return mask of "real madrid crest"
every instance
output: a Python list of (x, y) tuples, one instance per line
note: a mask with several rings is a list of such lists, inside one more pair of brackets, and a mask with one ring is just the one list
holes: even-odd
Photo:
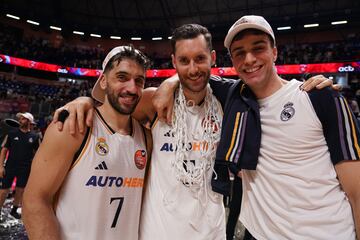
[(287, 121), (292, 118), (295, 114), (295, 110), (293, 106), (294, 104), (290, 102), (289, 102), (284, 105), (284, 108), (281, 113), (280, 118), (283, 121)]
[(98, 142), (96, 143), (95, 150), (99, 155), (104, 156), (109, 152), (109, 148), (107, 144), (105, 139), (103, 138), (98, 138)]

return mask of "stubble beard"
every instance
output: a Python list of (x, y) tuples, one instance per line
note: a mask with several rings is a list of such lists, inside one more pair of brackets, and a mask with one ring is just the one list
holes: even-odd
[(129, 115), (134, 112), (135, 109), (139, 101), (139, 97), (137, 100), (132, 106), (127, 108), (122, 106), (119, 102), (118, 99), (120, 98), (120, 94), (118, 95), (116, 95), (113, 91), (109, 90), (106, 90), (106, 92), (109, 104), (111, 105), (111, 107), (119, 113), (125, 115)]

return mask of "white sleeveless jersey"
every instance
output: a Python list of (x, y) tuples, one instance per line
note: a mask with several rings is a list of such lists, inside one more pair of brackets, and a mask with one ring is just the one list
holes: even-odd
[(137, 121), (132, 120), (133, 131), (132, 135), (122, 135), (113, 131), (105, 122), (98, 112), (94, 118), (93, 125), (80, 154), (67, 176), (59, 192), (58, 199), (55, 206), (56, 215), (59, 222), (62, 239), (71, 240), (90, 239), (97, 240), (101, 239), (108, 240), (114, 239), (129, 240), (138, 240), (138, 232), (145, 168), (147, 160), (146, 146), (143, 129)]
[[(175, 172), (171, 162), (175, 157), (175, 138), (171, 133), (171, 129), (167, 124), (157, 121), (153, 126), (152, 130), (153, 140), (153, 150), (149, 176), (144, 198), (140, 228), (140, 240), (147, 240), (214, 240), (225, 239), (225, 217), (222, 196), (212, 191), (210, 183), (212, 174), (212, 167), (209, 167), (206, 172), (206, 180), (204, 186), (198, 192), (193, 192), (182, 182), (176, 179)], [(205, 115), (203, 107), (195, 106), (188, 111), (186, 122), (186, 127), (189, 134), (189, 140), (188, 151), (185, 158), (187, 163), (183, 167), (189, 167), (201, 160), (200, 155), (200, 149), (205, 142), (195, 136), (201, 136), (201, 132), (203, 131), (202, 124)], [(222, 119), (222, 113), (218, 113), (217, 119)], [(215, 130), (220, 131), (220, 126), (215, 126)], [(222, 109), (218, 101), (219, 109)]]

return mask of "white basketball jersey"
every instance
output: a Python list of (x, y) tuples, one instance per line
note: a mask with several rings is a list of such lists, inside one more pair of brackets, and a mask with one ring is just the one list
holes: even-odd
[(83, 239), (90, 240), (109, 239), (134, 240), (138, 239), (138, 231), (145, 169), (147, 160), (146, 146), (143, 129), (137, 121), (132, 120), (133, 131), (131, 135), (123, 135), (116, 133), (108, 126), (99, 113), (96, 113), (94, 119), (93, 125), (80, 154), (70, 170), (59, 192), (58, 199), (55, 206), (56, 215), (59, 222), (62, 239), (70, 240), (78, 240)]
[[(147, 240), (214, 240), (225, 239), (225, 217), (222, 196), (216, 193), (211, 190), (210, 182), (213, 171), (211, 166), (206, 171), (206, 180), (203, 187), (196, 192), (191, 191), (189, 187), (185, 184), (177, 179), (172, 164), (172, 160), (175, 159), (175, 137), (171, 134), (171, 129), (167, 124), (157, 121), (152, 128), (153, 142), (153, 148), (150, 172), (143, 205), (140, 228), (140, 240)], [(188, 130), (189, 142), (185, 158), (184, 168), (188, 168), (203, 160), (200, 156), (200, 149), (206, 144), (200, 136), (203, 130), (202, 124), (205, 117), (204, 108), (197, 106), (192, 106), (188, 111), (186, 122), (186, 132)], [(220, 131), (220, 126), (214, 126), (215, 131)], [(222, 119), (222, 113), (218, 113), (217, 119)]]

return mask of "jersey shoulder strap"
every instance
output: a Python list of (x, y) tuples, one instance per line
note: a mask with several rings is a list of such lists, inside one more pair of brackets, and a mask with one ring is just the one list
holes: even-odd
[(152, 137), (151, 130), (148, 129), (141, 125), (142, 131), (143, 129), (145, 144), (146, 144), (147, 156), (147, 160), (145, 176), (145, 182), (147, 178), (148, 177), (151, 160), (152, 151), (153, 147), (153, 141)]

